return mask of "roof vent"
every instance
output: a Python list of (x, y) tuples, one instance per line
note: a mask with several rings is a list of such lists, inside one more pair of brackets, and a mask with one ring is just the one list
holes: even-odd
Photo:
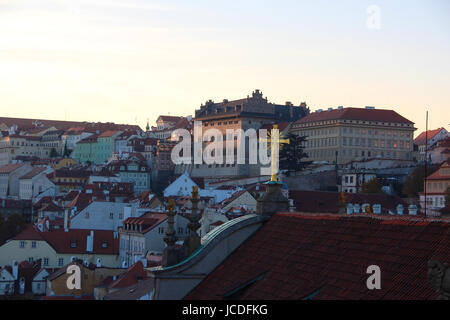
[(366, 106), (365, 109), (369, 109), (372, 110), (376, 108), (372, 106), (371, 106)]
[(328, 111), (332, 111), (334, 109), (332, 108), (328, 108)]

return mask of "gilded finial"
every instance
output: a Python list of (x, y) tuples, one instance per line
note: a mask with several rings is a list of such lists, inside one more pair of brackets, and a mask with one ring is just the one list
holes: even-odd
[(172, 197), (170, 200), (169, 198), (168, 204), (168, 208), (170, 212), (173, 212), (174, 210), (175, 202), (174, 204), (174, 200)]
[(198, 197), (198, 188), (197, 186), (193, 186), (192, 191), (193, 189), (192, 193), (192, 197), (193, 199), (197, 199)]
[(346, 202), (345, 198), (345, 194), (344, 191), (341, 191), (340, 194), (340, 203), (344, 203)]

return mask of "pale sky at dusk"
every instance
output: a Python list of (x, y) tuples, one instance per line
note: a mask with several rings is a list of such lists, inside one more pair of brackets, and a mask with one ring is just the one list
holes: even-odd
[[(159, 114), (190, 115), (206, 100), (238, 99), (245, 97), (258, 87), (271, 102), (280, 103), (290, 101), (297, 105), (304, 100), (313, 110), (340, 106), (390, 108), (414, 122), (421, 132), (425, 127), (425, 109), (430, 111), (430, 129), (443, 126), (450, 130), (450, 1), (446, 0), (379, 0), (259, 1), (247, 0), (236, 1), (194, 0), (190, 1), (94, 0), (0, 0), (0, 116), (96, 121), (137, 124), (144, 128), (148, 117), (152, 126)], [(381, 30), (373, 30), (366, 26), (368, 5), (377, 5), (381, 11)]]

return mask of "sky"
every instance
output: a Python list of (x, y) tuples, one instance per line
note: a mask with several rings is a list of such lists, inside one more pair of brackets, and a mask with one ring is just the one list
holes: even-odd
[(255, 89), (260, 89), (270, 102), (283, 104), (288, 100), (297, 105), (305, 101), (312, 111), (336, 106), (353, 107), (374, 106), (381, 109), (393, 109), (416, 124), (417, 134), (425, 129), (425, 111), (429, 110), (429, 128), (446, 127), (450, 132), (450, 1), (446, 0), (317, 0), (313, 1), (287, 0), (228, 0), (169, 0), (163, 1), (123, 0), (0, 0), (0, 116), (82, 121), (95, 121), (136, 124), (144, 128), (148, 118), (152, 126), (160, 114), (192, 116), (202, 103), (210, 99), (217, 101), (245, 98)]

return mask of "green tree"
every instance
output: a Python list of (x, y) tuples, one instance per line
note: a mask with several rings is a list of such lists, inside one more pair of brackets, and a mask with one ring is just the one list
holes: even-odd
[(372, 179), (364, 183), (363, 184), (361, 190), (362, 193), (382, 193), (382, 184), (375, 178)]
[(63, 157), (69, 157), (72, 151), (71, 150), (67, 148), (67, 143), (64, 144), (63, 153)]
[(446, 206), (450, 205), (450, 185), (446, 190), (446, 194), (445, 201)]
[(55, 148), (52, 148), (50, 152), (50, 158), (55, 158), (59, 156)]
[(0, 244), (2, 244), (7, 240), (15, 236), (21, 232), (25, 229), (27, 224), (26, 223), (23, 217), (19, 214), (10, 214), (6, 220), (0, 214)]
[[(425, 168), (425, 166), (419, 166), (413, 170), (413, 171), (406, 179), (402, 189), (403, 194), (404, 194), (410, 198), (414, 198), (418, 197), (419, 192), (423, 192), (424, 190)], [(435, 165), (433, 166), (429, 166), (427, 170), (427, 177), (433, 173), (439, 169), (439, 166)]]
[(280, 170), (284, 170), (287, 177), (292, 173), (296, 172), (301, 171), (313, 162), (311, 161), (303, 161), (303, 159), (308, 158), (307, 154), (303, 150), (303, 145), (306, 140), (306, 136), (300, 136), (296, 134), (291, 133), (285, 138), (289, 139), (289, 144), (283, 144), (279, 156), (279, 162)]

